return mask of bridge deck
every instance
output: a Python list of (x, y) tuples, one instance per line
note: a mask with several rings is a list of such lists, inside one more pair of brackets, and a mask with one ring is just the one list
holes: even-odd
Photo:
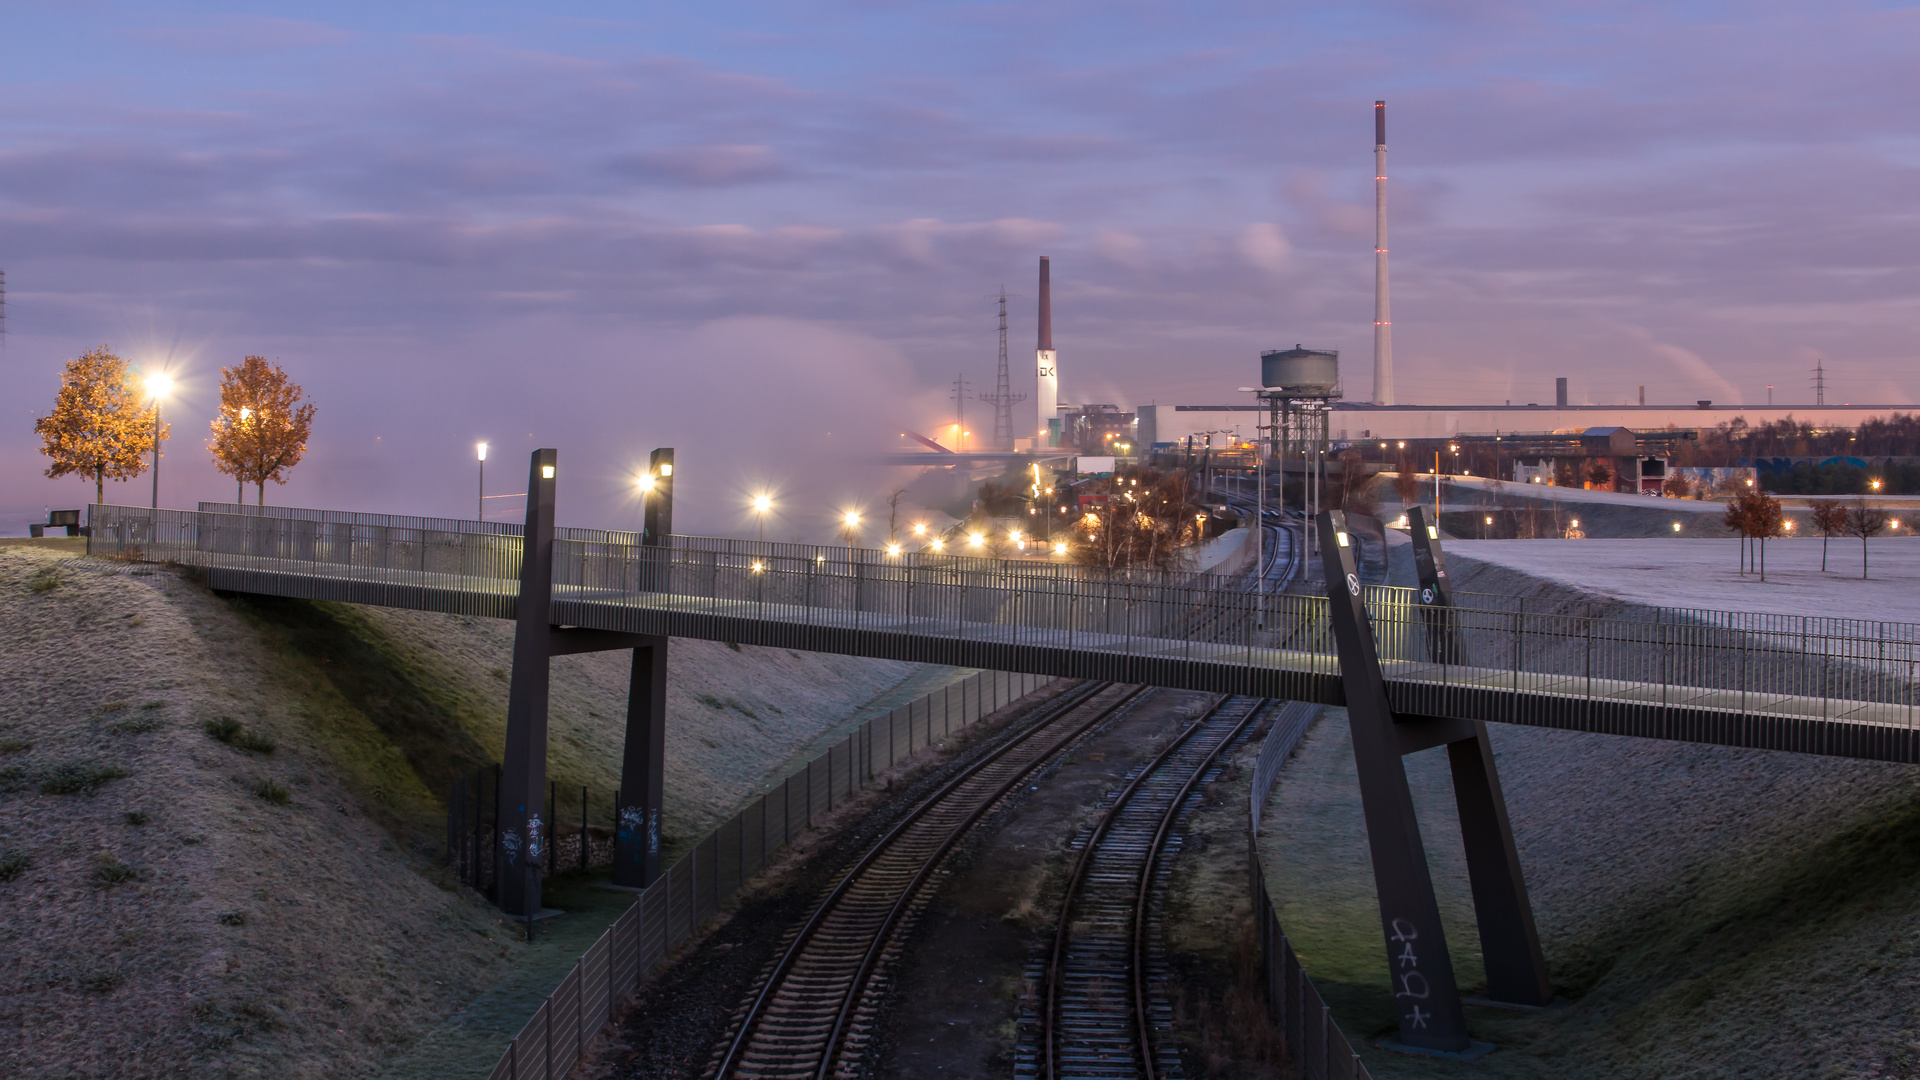
[[(641, 548), (626, 534), (563, 530), (555, 549), (554, 624), (1069, 677), (1092, 678), (1340, 705), (1344, 700), (1322, 598), (1248, 595), (1239, 584), (1202, 575), (1112, 575), (983, 559), (891, 558), (878, 551), (677, 539), (674, 548)], [(1464, 598), (1443, 629), (1406, 589), (1370, 588), (1368, 602), (1391, 702), (1404, 717), (1498, 722), (1905, 762), (1920, 761), (1915, 688), (1920, 626), (1680, 612), (1648, 622), (1517, 609), (1508, 598)], [(201, 568), (212, 588), (509, 619), (517, 606), (519, 536), (444, 523), (290, 511), (283, 517), (96, 507), (95, 552), (132, 551)], [(1464, 663), (1433, 663), (1441, 637)]]

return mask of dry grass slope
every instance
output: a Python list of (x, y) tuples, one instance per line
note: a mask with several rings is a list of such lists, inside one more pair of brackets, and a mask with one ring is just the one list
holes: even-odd
[[(485, 905), (447, 880), (437, 863), (445, 782), (462, 769), (497, 757), (504, 725), (509, 625), (423, 614), (218, 596), (173, 572), (8, 545), (0, 553), (0, 956), (0, 1074), (19, 1077), (364, 1076), (514, 969), (522, 945)], [(908, 665), (676, 642), (671, 674), (667, 834), (684, 842), (710, 828), (806, 741), (919, 670)], [(576, 799), (583, 783), (601, 800), (616, 784), (625, 708), (625, 656), (607, 654), (555, 661), (550, 772)]]

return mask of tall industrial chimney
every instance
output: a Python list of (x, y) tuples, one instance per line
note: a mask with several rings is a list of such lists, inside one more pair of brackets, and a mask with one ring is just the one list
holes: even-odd
[(1373, 399), (1376, 404), (1395, 404), (1393, 373), (1388, 273), (1388, 252), (1386, 218), (1386, 160), (1385, 101), (1376, 101), (1375, 109), (1376, 219), (1376, 292), (1374, 344), (1374, 370)]
[(1038, 338), (1036, 355), (1037, 381), (1036, 406), (1038, 421), (1038, 434), (1043, 447), (1058, 446), (1057, 413), (1058, 391), (1057, 356), (1053, 348), (1051, 328), (1050, 285), (1050, 258), (1042, 255), (1039, 262)]

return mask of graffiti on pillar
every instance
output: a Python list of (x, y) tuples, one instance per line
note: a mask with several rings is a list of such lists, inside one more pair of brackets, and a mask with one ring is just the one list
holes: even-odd
[(543, 822), (537, 814), (528, 819), (528, 834), (527, 853), (531, 863), (537, 865), (545, 852), (543, 840)]
[(660, 847), (659, 824), (659, 808), (649, 808), (647, 814), (647, 850), (649, 855), (658, 855)]
[(629, 806), (620, 809), (620, 842), (627, 850), (634, 851), (636, 858), (640, 857), (639, 846), (640, 834), (644, 824), (645, 816), (640, 807)]
[(1404, 1000), (1412, 1010), (1401, 1017), (1409, 1030), (1425, 1029), (1432, 1015), (1420, 1006), (1430, 995), (1430, 986), (1422, 973), (1418, 970), (1419, 960), (1413, 944), (1418, 937), (1418, 930), (1409, 920), (1395, 917), (1391, 922), (1389, 941), (1401, 946), (1400, 952), (1394, 957), (1394, 978), (1397, 985), (1395, 996), (1397, 1005)]
[(517, 829), (509, 828), (505, 832), (501, 840), (501, 847), (509, 866), (515, 865), (521, 848), (522, 840)]

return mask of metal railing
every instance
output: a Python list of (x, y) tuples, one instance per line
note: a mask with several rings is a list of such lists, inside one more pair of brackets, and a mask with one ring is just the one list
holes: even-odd
[[(1012, 560), (685, 537), (661, 547), (639, 546), (633, 533), (563, 528), (554, 544), (554, 623), (1076, 677), (1109, 679), (1335, 704), (1344, 701), (1323, 596), (1248, 593), (1234, 577), (1149, 571), (1106, 571)], [(1920, 624), (1676, 609), (1604, 610), (1489, 594), (1461, 593), (1445, 614), (1421, 606), (1415, 590), (1369, 585), (1365, 594), (1391, 702), (1403, 714), (1494, 720), (1906, 761), (1919, 761)], [(92, 549), (199, 565), (216, 587), (505, 617), (516, 606), (521, 540), (510, 533), (435, 528), (436, 521), (353, 515), (268, 517), (94, 506)]]
[(821, 816), (854, 796), (879, 774), (1048, 683), (1040, 677), (999, 672), (981, 672), (867, 722), (763, 794), (702, 839), (637, 898), (580, 959), (510, 1042), (487, 1080), (560, 1080), (568, 1075), (602, 1027), (612, 1021), (621, 1002), (731, 900), (785, 846)]
[(1370, 1074), (1298, 960), (1281, 925), (1267, 888), (1258, 842), (1263, 813), (1280, 770), (1318, 714), (1320, 707), (1294, 702), (1283, 707), (1265, 738), (1251, 779), (1249, 831), (1250, 885), (1260, 948), (1261, 971), (1270, 1014), (1281, 1029), (1288, 1056), (1306, 1080), (1371, 1080)]

